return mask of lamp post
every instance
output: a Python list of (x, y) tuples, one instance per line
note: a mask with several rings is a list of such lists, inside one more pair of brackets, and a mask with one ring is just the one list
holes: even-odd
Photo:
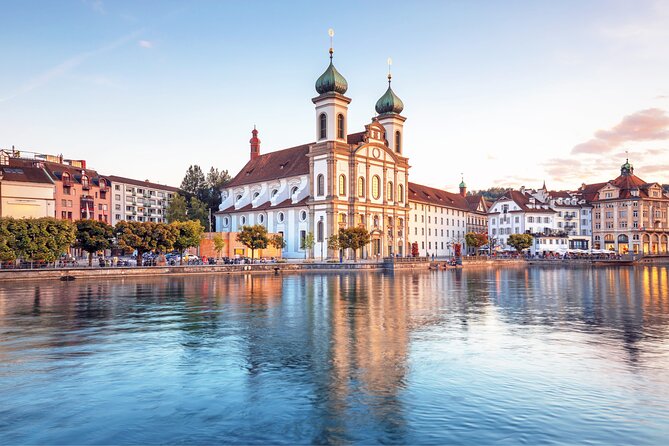
[(320, 221), (320, 244), (321, 258), (321, 262), (323, 262), (323, 246), (325, 238), (323, 237), (324, 235), (324, 231), (323, 222), (324, 218), (321, 214), (319, 221)]
[(4, 173), (2, 169), (0, 169), (0, 218), (1, 218), (3, 214), (2, 213), (2, 182), (4, 175)]

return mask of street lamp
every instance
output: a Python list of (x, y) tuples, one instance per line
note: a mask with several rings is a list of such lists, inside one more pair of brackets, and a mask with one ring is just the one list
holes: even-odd
[(322, 215), (321, 215), (319, 220), (320, 222), (320, 243), (321, 259), (321, 263), (323, 260), (323, 256), (324, 232), (323, 221), (324, 219)]

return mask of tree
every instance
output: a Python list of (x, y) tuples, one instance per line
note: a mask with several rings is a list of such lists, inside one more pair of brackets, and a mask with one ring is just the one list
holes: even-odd
[[(231, 179), (231, 178), (227, 170), (222, 170), (220, 171), (212, 166), (206, 176), (206, 181), (208, 188), (208, 196), (206, 202), (212, 213), (218, 209), (221, 202), (221, 190)], [(214, 225), (212, 222), (211, 228), (214, 230)]]
[(196, 220), (200, 222), (203, 229), (211, 229), (209, 218), (209, 209), (206, 204), (199, 199), (195, 197), (191, 197), (189, 201), (188, 212), (188, 220)]
[(310, 258), (311, 257), (310, 253), (313, 254), (312, 251), (315, 244), (315, 240), (314, 235), (311, 231), (305, 235), (305, 237), (301, 240), (300, 245), (300, 249), (301, 249), (306, 251), (305, 255)]
[(351, 249), (353, 252), (354, 262), (356, 259), (357, 250), (365, 246), (371, 242), (371, 236), (365, 227), (354, 227), (352, 228), (340, 228), (338, 236), (339, 244), (342, 249)]
[(199, 165), (190, 165), (182, 181), (180, 189), (191, 197), (195, 196), (202, 200), (206, 200), (207, 194), (207, 185), (205, 177)]
[(413, 242), (411, 246), (411, 253), (412, 257), (418, 257), (419, 255), (419, 249), (418, 244), (417, 242)]
[(265, 227), (261, 225), (254, 225), (252, 226), (243, 226), (241, 231), (237, 235), (236, 240), (251, 250), (251, 258), (254, 259), (254, 253), (256, 249), (264, 249), (268, 247), (269, 239)]
[(487, 233), (483, 232), (479, 233), (475, 232), (470, 232), (465, 235), (465, 239), (467, 246), (474, 248), (477, 255), (478, 255), (478, 248), (488, 243), (488, 238)]
[(489, 200), (493, 201), (501, 197), (507, 192), (513, 188), (496, 187), (492, 187), (484, 190), (472, 191), (467, 195), (481, 195), (485, 198)]
[(169, 203), (165, 213), (168, 223), (172, 223), (178, 221), (184, 221), (188, 220), (187, 209), (187, 204), (186, 200), (184, 196), (180, 194), (175, 194), (171, 201)]
[(338, 234), (332, 234), (327, 240), (327, 248), (332, 251), (337, 252), (341, 249), (340, 240)]
[(17, 256), (16, 249), (16, 235), (14, 225), (14, 218), (0, 218), (0, 262), (8, 262), (16, 260)]
[(226, 243), (222, 236), (220, 234), (216, 234), (213, 238), (214, 248), (217, 253), (219, 259), (221, 256), (221, 252), (222, 252), (224, 248)]
[(85, 219), (76, 222), (76, 237), (75, 246), (82, 249), (88, 253), (88, 261), (89, 267), (92, 266), (93, 254), (98, 251), (111, 248), (114, 234), (113, 227), (105, 222)]
[(191, 221), (177, 222), (171, 224), (175, 231), (176, 236), (173, 245), (175, 249), (179, 251), (180, 257), (180, 264), (183, 264), (183, 252), (187, 249), (191, 247), (199, 246), (204, 230), (200, 222), (196, 220), (189, 220)]
[(126, 251), (137, 251), (137, 265), (142, 267), (142, 255), (152, 249), (152, 245), (150, 237), (150, 231), (146, 223), (134, 221), (119, 221), (116, 225), (114, 230), (117, 241), (120, 248)]
[(283, 249), (286, 247), (286, 243), (282, 235), (280, 234), (274, 234), (268, 238), (268, 244), (273, 247), (277, 249)]
[(528, 234), (511, 234), (507, 240), (507, 244), (512, 247), (516, 249), (518, 253), (525, 249), (530, 248), (532, 245), (533, 239), (532, 235)]
[(161, 223), (147, 222), (143, 224), (146, 226), (146, 235), (151, 252), (152, 251), (163, 253), (170, 251), (173, 249), (178, 234), (174, 227), (169, 224)]

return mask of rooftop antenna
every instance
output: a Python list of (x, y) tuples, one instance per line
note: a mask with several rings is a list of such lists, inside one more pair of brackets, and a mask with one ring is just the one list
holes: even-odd
[(328, 34), (330, 38), (330, 45), (329, 52), (331, 61), (332, 61), (333, 55), (333, 38), (335, 34), (333, 28), (329, 28), (328, 30)]

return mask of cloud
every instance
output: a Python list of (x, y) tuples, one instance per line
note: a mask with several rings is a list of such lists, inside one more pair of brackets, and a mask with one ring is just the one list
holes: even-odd
[(571, 152), (573, 154), (602, 154), (611, 152), (616, 148), (624, 144), (631, 142), (664, 140), (669, 139), (669, 117), (664, 110), (657, 108), (651, 108), (636, 112), (623, 118), (622, 121), (609, 130), (599, 130), (594, 134), (594, 138), (586, 142), (576, 145)]
[(153, 48), (154, 45), (152, 41), (146, 40), (139, 40), (138, 43), (139, 46), (143, 48), (149, 49)]
[(133, 40), (145, 30), (141, 29), (124, 36), (108, 44), (93, 50), (84, 52), (74, 56), (49, 69), (37, 76), (31, 79), (23, 85), (16, 91), (4, 97), (0, 97), (0, 102), (4, 102), (39, 88), (60, 77), (68, 73), (88, 59), (115, 49)]
[(83, 3), (88, 6), (96, 12), (100, 14), (106, 14), (106, 10), (105, 10), (103, 1), (101, 0), (83, 0)]

